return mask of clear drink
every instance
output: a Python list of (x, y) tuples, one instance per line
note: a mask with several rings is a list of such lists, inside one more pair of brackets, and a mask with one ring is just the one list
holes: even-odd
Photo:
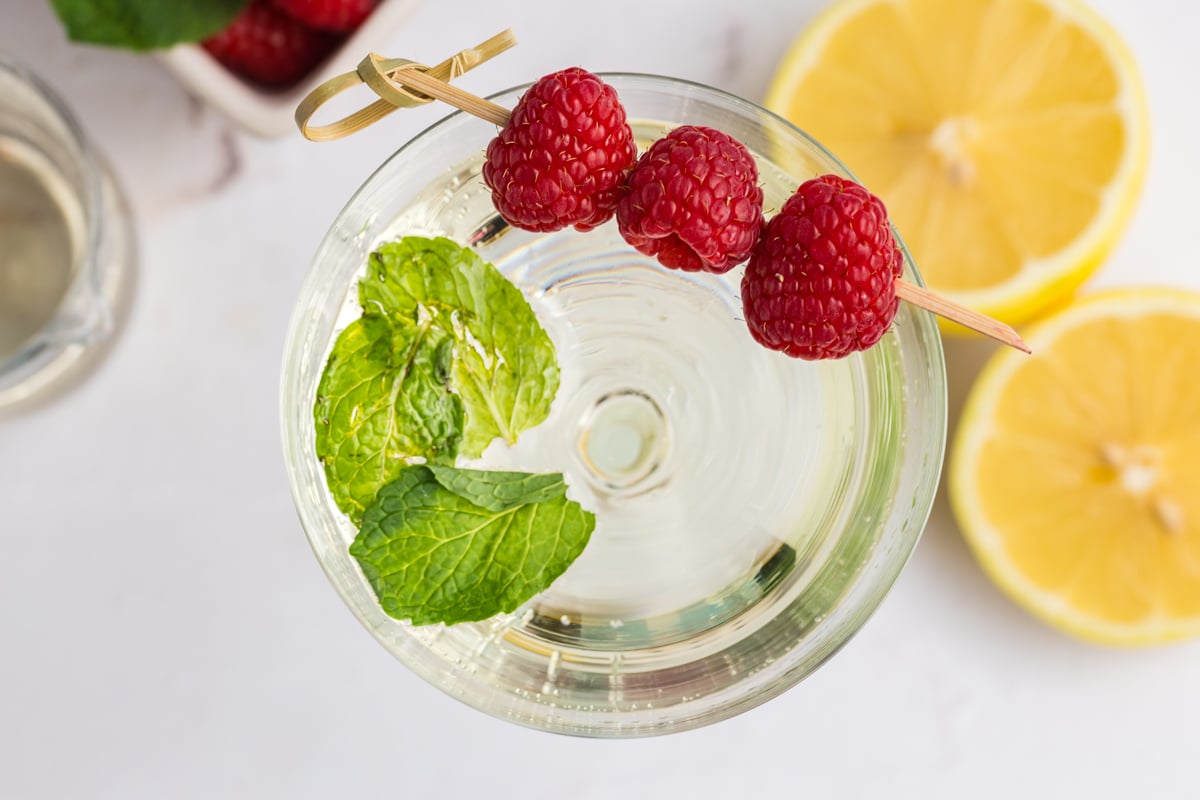
[[(695, 727), (749, 708), (794, 684), (840, 646), (879, 602), (912, 548), (928, 514), (940, 467), (945, 423), (944, 378), (936, 327), (924, 313), (904, 309), (882, 344), (846, 360), (799, 362), (757, 346), (740, 318), (740, 268), (723, 276), (668, 271), (623, 243), (613, 222), (589, 233), (534, 234), (508, 228), (496, 214), (479, 174), (491, 125), (456, 114), (408, 144), (363, 187), (339, 218), (317, 255), (290, 330), (283, 380), (284, 429), (294, 493), (309, 539), (333, 583), (365, 625), (401, 660), (447, 692), (493, 714), (547, 730), (588, 735), (643, 735)], [(352, 288), (375, 244), (409, 234), (442, 235), (473, 246), (523, 290), (557, 348), (562, 382), (549, 418), (510, 448), (495, 442), (474, 467), (564, 472), (574, 498), (597, 515), (596, 530), (580, 558), (545, 592), (516, 612), (477, 624), (417, 627), (386, 618), (346, 550), (356, 532), (330, 499), (313, 448), (311, 408), (322, 365), (337, 332), (359, 313)], [(809, 176), (845, 169), (790, 125), (749, 103), (694, 84), (642, 76), (608, 76), (626, 105), (642, 148), (675, 124), (710, 124), (742, 140), (757, 157), (769, 214)], [(497, 99), (510, 106), (520, 92)]]
[(96, 156), (73, 115), (51, 89), (30, 72), (0, 55), (0, 409), (30, 398), (69, 374), (112, 331), (114, 306), (121, 297), (130, 252), (128, 219), (113, 181)]
[(79, 202), (64, 178), (44, 155), (25, 142), (10, 138), (0, 138), (0, 304), (0, 359), (10, 356), (51, 322), (69, 287), (83, 238), (83, 218)]

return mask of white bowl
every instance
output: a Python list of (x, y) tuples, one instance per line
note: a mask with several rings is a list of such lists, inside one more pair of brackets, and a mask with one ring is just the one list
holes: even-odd
[(181, 45), (164, 52), (160, 57), (181, 83), (247, 131), (263, 137), (279, 137), (295, 131), (294, 112), (300, 101), (314, 88), (331, 77), (353, 69), (366, 54), (383, 43), (417, 5), (420, 0), (382, 0), (371, 16), (304, 80), (292, 87), (281, 90), (271, 90), (258, 87), (238, 77), (198, 45)]

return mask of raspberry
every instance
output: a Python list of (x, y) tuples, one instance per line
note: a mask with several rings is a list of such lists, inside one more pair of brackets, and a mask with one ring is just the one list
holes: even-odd
[(804, 182), (769, 223), (746, 268), (741, 287), (745, 316), (752, 336), (764, 346), (802, 359), (838, 358), (874, 345), (889, 328), (899, 306), (894, 283), (903, 270), (903, 257), (891, 230), (883, 203), (859, 184), (836, 176), (827, 175)]
[(354, 30), (362, 24), (378, 4), (378, 0), (270, 0), (274, 6), (288, 15), (310, 27), (340, 33), (346, 33)]
[(745, 146), (725, 133), (706, 127), (685, 125), (674, 129), (657, 141), (638, 161), (628, 181), (628, 192), (617, 207), (618, 226), (624, 239), (638, 251), (657, 258), (664, 266), (687, 271), (726, 272), (748, 257), (763, 228), (762, 194), (756, 164)]
[(580, 231), (587, 231), (612, 218), (627, 172), (637, 157), (631, 128), (614, 89), (586, 70), (574, 67), (542, 77), (529, 88), (516, 105), (507, 124), (487, 148), (483, 177), (498, 211), (510, 225), (530, 231), (547, 232), (573, 226)]
[(214, 36), (203, 41), (202, 46), (221, 63), (238, 75), (267, 86), (285, 86), (293, 83), (305, 75), (337, 45), (339, 39), (332, 34), (314, 30), (277, 10), (266, 0), (253, 0), (227, 27)]

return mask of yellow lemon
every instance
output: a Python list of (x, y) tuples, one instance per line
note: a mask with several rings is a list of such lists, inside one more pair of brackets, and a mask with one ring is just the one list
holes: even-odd
[(1200, 381), (1195, 380), (1200, 359), (1200, 294), (1169, 289), (1113, 290), (1082, 299), (1027, 331), (1032, 357), (1006, 350), (992, 357), (972, 388), (955, 437), (949, 469), (950, 497), (961, 529), (985, 571), (1016, 601), (1049, 623), (1089, 640), (1113, 644), (1147, 644), (1200, 635)]
[(1014, 324), (1028, 320), (1066, 297), (1098, 267), (1129, 219), (1144, 177), (1148, 150), (1146, 97), (1130, 53), (1110, 26), (1078, 0), (838, 0), (811, 24), (783, 59), (767, 95), (766, 105), (821, 141), (882, 199), (930, 287), (965, 305)]

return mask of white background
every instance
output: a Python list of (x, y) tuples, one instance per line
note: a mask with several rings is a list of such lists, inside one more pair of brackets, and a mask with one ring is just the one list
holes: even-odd
[[(603, 742), (548, 736), (491, 719), (442, 695), (405, 671), (358, 625), (324, 580), (296, 520), (284, 475), (277, 421), (277, 386), (284, 331), (301, 278), (322, 233), (353, 190), (392, 149), (445, 112), (434, 108), (403, 112), (354, 139), (318, 146), (293, 135), (269, 142), (246, 136), (193, 100), (154, 58), (68, 45), (43, 1), (0, 0), (0, 48), (24, 60), (60, 89), (115, 168), (131, 204), (138, 235), (136, 289), (130, 314), (106, 358), (80, 387), (51, 403), (0, 423), (0, 798), (423, 797), (921, 797), (1195, 797), (1200, 789), (1200, 644), (1120, 652), (1081, 644), (1035, 622), (1001, 595), (979, 572), (941, 500), (910, 565), (875, 618), (826, 668), (767, 706), (707, 729), (653, 740)], [(426, 0), (405, 26), (375, 49), (431, 62), (511, 25), (523, 44), (461, 81), (464, 87), (484, 94), (577, 62), (590, 69), (657, 72), (698, 80), (760, 100), (777, 59), (822, 3), (613, 0), (591, 4)], [(1153, 282), (1200, 287), (1195, 187), (1200, 186), (1197, 14), (1194, 6), (1160, 0), (1094, 0), (1130, 43), (1147, 82), (1154, 126), (1151, 172), (1134, 224), (1092, 286)], [(980, 353), (955, 345), (948, 356), (956, 408)]]

